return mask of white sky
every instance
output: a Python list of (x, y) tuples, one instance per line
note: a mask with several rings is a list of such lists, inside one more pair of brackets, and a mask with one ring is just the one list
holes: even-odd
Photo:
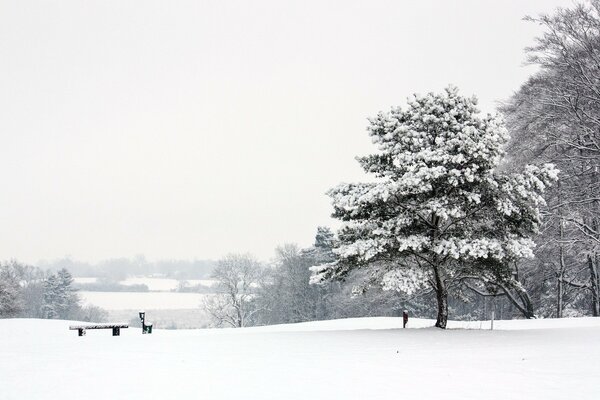
[(401, 103), (413, 92), (441, 91), (449, 82), (458, 85), (464, 94), (478, 94), (482, 108), (492, 112), (496, 101), (507, 98), (528, 76), (532, 67), (523, 67), (523, 50), (540, 31), (538, 26), (520, 20), (525, 15), (552, 11), (557, 5), (570, 6), (571, 0), (353, 1), (166, 1), (0, 0), (0, 259), (16, 258), (28, 262), (67, 256), (91, 262), (106, 258), (144, 254), (150, 259), (175, 258), (218, 258), (228, 252), (249, 252), (267, 260), (276, 245), (288, 242), (310, 245), (318, 225), (333, 225), (330, 203), (325, 191), (340, 182), (365, 179), (354, 157), (374, 150), (365, 131), (367, 117)]

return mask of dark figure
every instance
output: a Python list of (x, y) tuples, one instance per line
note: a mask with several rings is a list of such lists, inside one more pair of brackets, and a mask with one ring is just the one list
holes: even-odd
[(408, 322), (408, 312), (409, 311), (405, 310), (403, 312), (403, 328), (406, 328), (406, 326)]

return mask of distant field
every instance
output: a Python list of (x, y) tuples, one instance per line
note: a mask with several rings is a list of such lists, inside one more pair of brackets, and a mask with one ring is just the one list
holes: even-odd
[[(122, 285), (128, 286), (137, 285), (146, 285), (150, 291), (163, 291), (167, 292), (177, 289), (181, 281), (176, 279), (166, 278), (140, 277), (131, 277), (119, 282)], [(199, 285), (210, 287), (214, 285), (215, 281), (208, 279), (193, 279), (185, 281), (189, 287)], [(80, 284), (85, 284), (96, 283), (99, 279), (96, 277), (75, 277), (73, 282)]]
[(150, 291), (170, 291), (175, 289), (179, 286), (179, 281), (175, 279), (163, 278), (132, 277), (131, 277), (119, 282), (121, 284), (126, 286), (135, 285), (146, 285)]
[[(146, 285), (150, 291), (146, 292), (102, 291), (77, 291), (84, 305), (94, 305), (108, 311), (108, 320), (128, 322), (137, 317), (137, 312), (144, 309), (148, 314), (148, 318), (159, 328), (199, 328), (207, 326), (209, 319), (202, 309), (203, 299), (211, 294), (180, 292), (175, 292), (181, 281), (174, 279), (150, 277), (132, 277), (118, 283), (125, 286), (140, 285)], [(202, 285), (208, 287), (212, 286), (215, 282), (211, 280), (186, 280), (188, 286)], [(81, 284), (97, 283), (97, 277), (76, 277), (75, 282)]]
[(188, 284), (193, 286), (196, 285), (200, 285), (210, 287), (214, 286), (217, 282), (214, 280), (207, 279), (204, 279), (200, 280), (187, 280), (187, 282)]
[(78, 293), (82, 299), (83, 303), (97, 306), (107, 310), (155, 309), (159, 310), (166, 309), (194, 309), (200, 307), (203, 299), (207, 294), (191, 293), (163, 292), (101, 292), (79, 291)]
[(121, 284), (126, 286), (129, 285), (138, 285), (142, 284), (147, 286), (150, 291), (172, 291), (178, 288), (180, 282), (186, 282), (187, 286), (203, 285), (201, 286), (212, 287), (216, 282), (212, 280), (185, 280), (185, 281), (168, 278), (133, 277), (131, 277), (119, 282)]

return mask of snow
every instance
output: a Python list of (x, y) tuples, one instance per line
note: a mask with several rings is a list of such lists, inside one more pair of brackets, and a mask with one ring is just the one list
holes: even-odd
[(0, 383), (2, 400), (41, 399), (147, 399), (202, 398), (211, 399), (384, 399), (396, 398), (495, 399), (531, 399), (598, 398), (600, 370), (600, 318), (520, 321), (496, 321), (497, 331), (470, 329), (489, 326), (489, 322), (466, 323), (450, 322), (451, 329), (444, 331), (430, 327), (434, 321), (411, 319), (408, 326), (421, 329), (400, 329), (400, 318), (366, 318), (240, 329), (171, 331), (156, 329), (152, 335), (142, 335), (139, 328), (122, 329), (120, 337), (112, 337), (110, 330), (89, 331), (84, 338), (67, 329), (72, 321), (18, 319), (0, 320)]
[(154, 309), (158, 310), (169, 309), (192, 309), (200, 307), (206, 294), (192, 293), (164, 292), (103, 292), (77, 291), (84, 304), (89, 304), (97, 306), (107, 310)]

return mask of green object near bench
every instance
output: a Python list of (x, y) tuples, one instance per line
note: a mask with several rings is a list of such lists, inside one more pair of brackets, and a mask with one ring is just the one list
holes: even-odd
[(140, 310), (139, 315), (142, 325), (142, 334), (151, 334), (152, 332), (152, 324), (150, 324), (146, 325), (145, 320), (145, 312)]

